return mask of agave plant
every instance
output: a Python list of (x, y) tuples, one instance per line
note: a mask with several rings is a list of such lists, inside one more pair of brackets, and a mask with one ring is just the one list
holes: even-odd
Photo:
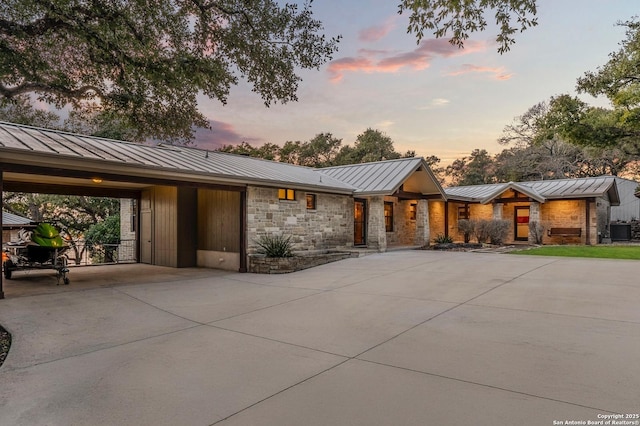
[(267, 257), (277, 258), (288, 257), (293, 257), (292, 248), (293, 244), (291, 241), (292, 236), (275, 235), (275, 236), (264, 235), (254, 242), (261, 248), (257, 251)]

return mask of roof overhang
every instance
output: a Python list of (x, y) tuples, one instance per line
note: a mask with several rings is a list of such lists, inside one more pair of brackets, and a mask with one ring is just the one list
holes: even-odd
[(488, 204), (496, 199), (506, 191), (513, 190), (526, 195), (528, 197), (540, 203), (544, 203), (547, 199), (533, 189), (517, 183), (513, 182), (509, 182), (500, 186), (493, 192), (479, 201), (482, 204)]
[(49, 154), (19, 150), (3, 149), (0, 170), (4, 171), (6, 185), (9, 189), (12, 183), (31, 184), (35, 185), (37, 180), (32, 176), (47, 175), (47, 184), (64, 186), (75, 185), (82, 187), (91, 187), (94, 179), (100, 180), (102, 188), (135, 190), (154, 185), (213, 187), (228, 187), (236, 190), (244, 188), (248, 185), (280, 187), (284, 186), (297, 189), (352, 195), (354, 189), (329, 187), (319, 180), (318, 185), (308, 184), (299, 184), (275, 180), (225, 176), (208, 172), (188, 172), (154, 166), (124, 164), (105, 160), (70, 157), (58, 154)]

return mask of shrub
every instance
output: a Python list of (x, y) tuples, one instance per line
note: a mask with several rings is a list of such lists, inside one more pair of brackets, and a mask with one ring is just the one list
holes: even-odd
[(471, 235), (474, 234), (475, 226), (475, 222), (466, 219), (462, 219), (458, 221), (458, 231), (463, 234), (464, 242), (465, 243), (469, 243), (471, 238)]
[(281, 235), (270, 236), (268, 235), (263, 235), (255, 242), (260, 248), (258, 252), (266, 255), (266, 257), (276, 258), (291, 257), (293, 256), (292, 249), (293, 244), (291, 241), (291, 236), (286, 237)]
[(538, 245), (542, 245), (544, 233), (546, 227), (541, 223), (537, 221), (530, 221), (528, 225), (530, 234), (534, 243)]
[(474, 231), (473, 233), (476, 239), (479, 244), (485, 243), (489, 237), (488, 228), (490, 220), (472, 220), (473, 227)]
[(512, 222), (508, 220), (501, 220), (495, 219), (488, 222), (488, 234), (490, 243), (494, 245), (501, 245), (504, 241), (508, 234), (509, 230), (512, 225)]
[(497, 245), (501, 245), (504, 241), (512, 224), (510, 220), (502, 220), (498, 219), (486, 220), (476, 220), (472, 221), (474, 226), (474, 234), (478, 243), (486, 243), (488, 240), (490, 244)]
[(443, 234), (439, 234), (433, 239), (434, 243), (439, 244), (444, 244), (453, 243), (453, 240), (451, 236)]

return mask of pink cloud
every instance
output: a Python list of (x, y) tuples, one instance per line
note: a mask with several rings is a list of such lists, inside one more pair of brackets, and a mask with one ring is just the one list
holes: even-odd
[(406, 67), (415, 70), (422, 70), (428, 68), (435, 57), (450, 57), (468, 54), (486, 50), (487, 43), (470, 41), (465, 44), (465, 48), (461, 49), (451, 44), (447, 40), (441, 39), (424, 40), (415, 50), (391, 54), (391, 52), (379, 50), (360, 49), (358, 57), (346, 57), (331, 62), (328, 67), (331, 81), (338, 82), (342, 80), (345, 72), (368, 72), (394, 73)]
[(380, 25), (371, 26), (360, 31), (358, 37), (360, 41), (365, 42), (374, 42), (379, 40), (383, 38), (395, 27), (395, 23), (397, 18), (393, 16)]
[(223, 146), (224, 145), (237, 145), (244, 141), (249, 142), (259, 142), (260, 139), (244, 137), (238, 133), (232, 124), (222, 122), (213, 120), (208, 121), (212, 129), (198, 128), (195, 133), (194, 146), (203, 149), (207, 149), (214, 150)]
[(341, 81), (346, 71), (359, 72), (371, 72), (375, 71), (375, 65), (370, 59), (363, 57), (347, 57), (333, 61), (329, 64), (328, 71), (330, 75), (330, 80), (333, 82), (337, 82)]
[(484, 73), (493, 74), (494, 78), (498, 80), (508, 80), (514, 75), (511, 73), (506, 73), (504, 67), (492, 67), (480, 66), (469, 64), (464, 64), (458, 70), (449, 72), (447, 75), (452, 76), (457, 76), (472, 73)]

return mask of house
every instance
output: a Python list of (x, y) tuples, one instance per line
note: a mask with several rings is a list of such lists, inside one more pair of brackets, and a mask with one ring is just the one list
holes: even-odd
[(263, 234), (292, 234), (295, 251), (316, 251), (360, 245), (383, 251), (391, 244), (425, 245), (429, 240), (429, 199), (444, 199), (444, 192), (423, 159), (417, 158), (322, 170), (188, 147), (164, 145), (151, 146), (86, 136), (8, 123), (0, 123), (0, 188), (7, 191), (99, 196), (130, 199), (129, 208), (130, 220), (121, 220), (121, 226), (137, 239), (136, 258), (143, 263), (175, 267), (201, 266), (246, 271), (248, 255), (257, 251), (256, 240)]
[[(514, 225), (508, 241), (528, 241), (528, 221), (541, 221), (549, 227), (578, 230), (567, 242), (593, 244), (606, 235), (611, 207), (620, 204), (616, 182), (613, 177), (483, 185), (443, 189), (423, 158), (408, 158), (371, 163), (316, 169), (189, 147), (165, 145), (151, 146), (0, 122), (0, 191), (7, 191), (99, 196), (132, 200), (126, 206), (129, 218), (121, 220), (122, 231), (136, 240), (135, 257), (139, 262), (172, 267), (198, 266), (247, 271), (248, 256), (257, 251), (256, 241), (261, 235), (290, 234), (296, 251), (314, 251), (361, 246), (380, 251), (396, 246), (421, 246), (429, 243), (433, 235), (441, 233), (461, 239), (457, 232), (457, 221), (463, 218), (500, 218), (512, 220)], [(565, 242), (565, 236), (550, 236), (545, 242)]]
[(512, 227), (507, 238), (507, 242), (533, 242), (529, 230), (529, 222), (541, 223), (548, 232), (542, 242), (550, 244), (566, 243), (581, 244), (596, 244), (609, 235), (609, 225), (611, 221), (611, 207), (621, 204), (615, 177), (608, 176), (590, 178), (554, 180), (453, 187), (445, 188), (447, 202), (434, 202), (433, 210), (440, 213), (432, 232), (448, 234), (457, 239), (463, 239), (457, 229), (457, 224), (460, 219), (504, 219), (512, 221)]
[(640, 184), (636, 181), (619, 177), (615, 177), (616, 183), (620, 197), (620, 206), (612, 206), (611, 211), (611, 218), (613, 222), (625, 222), (636, 221), (640, 219), (640, 198), (634, 195), (637, 191), (639, 193)]
[(18, 241), (18, 231), (21, 229), (26, 229), (35, 228), (36, 224), (29, 219), (18, 215), (13, 214), (8, 212), (2, 211), (2, 242), (13, 242)]

